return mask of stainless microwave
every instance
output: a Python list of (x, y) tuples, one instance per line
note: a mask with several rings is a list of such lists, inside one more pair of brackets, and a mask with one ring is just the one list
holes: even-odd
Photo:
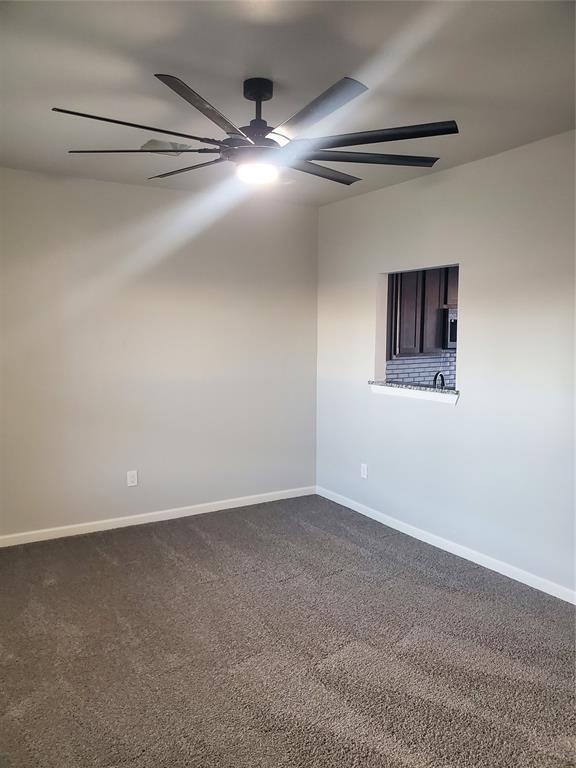
[(444, 349), (456, 349), (457, 345), (457, 333), (458, 311), (455, 307), (444, 309), (445, 320), (444, 325)]

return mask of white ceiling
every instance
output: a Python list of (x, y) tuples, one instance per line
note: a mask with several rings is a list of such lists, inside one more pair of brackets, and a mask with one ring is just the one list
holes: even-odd
[(243, 78), (263, 75), (275, 80), (275, 98), (264, 105), (264, 116), (271, 125), (280, 122), (346, 74), (364, 81), (371, 90), (316, 128), (315, 135), (455, 119), (462, 131), (457, 135), (369, 146), (365, 150), (441, 156), (434, 170), (340, 164), (335, 166), (364, 178), (350, 188), (288, 170), (274, 193), (292, 200), (323, 204), (491, 155), (574, 127), (574, 3), (549, 1), (455, 2), (278, 2), (274, 0), (209, 1), (205, 2), (1, 2), (3, 76), (0, 164), (12, 167), (73, 176), (198, 191), (232, 174), (233, 166), (225, 164), (158, 181), (146, 182), (146, 176), (191, 164), (185, 157), (135, 156), (70, 156), (68, 148), (136, 148), (158, 135), (52, 113), (50, 107), (58, 106), (196, 134), (223, 137), (217, 128), (152, 76), (158, 71), (180, 76), (236, 123), (244, 126), (253, 115), (253, 105), (242, 98)]

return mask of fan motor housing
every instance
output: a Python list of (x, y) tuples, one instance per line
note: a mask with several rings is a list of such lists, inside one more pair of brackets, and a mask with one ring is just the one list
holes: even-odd
[(269, 144), (265, 145), (255, 145), (231, 146), (226, 148), (222, 148), (221, 157), (235, 163), (248, 163), (271, 162), (276, 161), (278, 158), (276, 151), (278, 147), (273, 141)]

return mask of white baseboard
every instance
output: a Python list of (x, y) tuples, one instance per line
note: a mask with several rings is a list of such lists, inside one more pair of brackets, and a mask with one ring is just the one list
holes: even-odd
[(401, 521), (339, 494), (317, 486), (316, 493), (334, 502), (347, 507), (374, 520), (410, 536), (475, 563), (570, 603), (576, 604), (576, 591), (548, 580), (509, 564)]
[(317, 494), (360, 513), (394, 529), (475, 563), (568, 602), (576, 604), (576, 591), (570, 589), (509, 564), (399, 520), (339, 494), (318, 486), (309, 486), (234, 498), (141, 514), (23, 532), (0, 536), (0, 548), (118, 528), (155, 522), (273, 501)]
[(82, 523), (36, 530), (0, 536), (0, 548), (40, 541), (118, 528), (167, 520), (267, 502), (315, 494), (316, 490), (315, 486), (311, 486), (271, 492), (204, 503), (159, 511)]

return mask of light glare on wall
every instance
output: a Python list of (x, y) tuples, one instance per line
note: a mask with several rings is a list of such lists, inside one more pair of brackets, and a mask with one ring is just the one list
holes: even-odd
[(266, 184), (274, 182), (278, 179), (278, 170), (274, 165), (266, 163), (246, 163), (238, 165), (236, 173), (239, 179), (248, 184)]

